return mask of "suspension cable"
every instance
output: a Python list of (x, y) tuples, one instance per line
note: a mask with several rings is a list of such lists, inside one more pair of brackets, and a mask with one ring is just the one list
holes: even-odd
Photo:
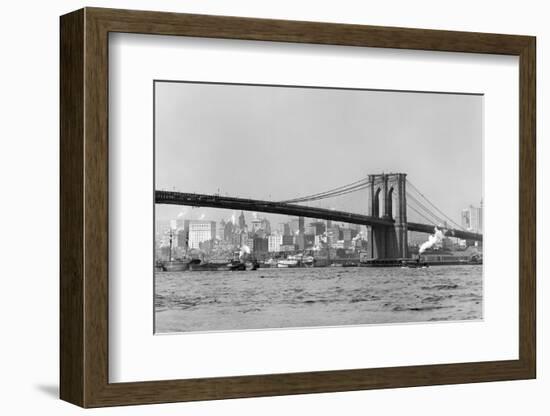
[(322, 199), (346, 193), (349, 191), (356, 191), (367, 187), (370, 185), (364, 177), (363, 179), (335, 188), (322, 192), (291, 199), (282, 201), (279, 201), (283, 203), (304, 202), (318, 199)]
[[(412, 201), (418, 205), (419, 209), (423, 210), (424, 212), (433, 218), (437, 222), (441, 224), (445, 223), (445, 221), (434, 213), (428, 208), (414, 197), (413, 195), (408, 192), (407, 193), (407, 201)], [(407, 205), (410, 206), (410, 204)]]
[(458, 224), (448, 216), (436, 206), (418, 189), (411, 181), (407, 179), (407, 183), (426, 201), (437, 211), (451, 223), (463, 230), (465, 228)]

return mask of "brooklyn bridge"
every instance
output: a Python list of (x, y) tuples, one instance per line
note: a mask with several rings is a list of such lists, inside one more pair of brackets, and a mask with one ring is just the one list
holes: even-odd
[[(232, 197), (215, 194), (201, 194), (159, 190), (155, 190), (155, 203), (160, 204), (179, 205), (251, 211), (336, 221), (363, 225), (368, 227), (368, 249), (370, 258), (389, 259), (409, 257), (408, 248), (408, 231), (432, 234), (435, 227), (442, 229), (446, 236), (469, 240), (482, 241), (482, 234), (471, 232), (455, 222), (426, 197), (418, 188), (407, 179), (405, 173), (383, 173), (370, 175), (360, 180), (322, 192), (281, 201), (271, 201)], [(309, 206), (304, 203), (332, 198), (356, 192), (366, 192), (367, 196), (366, 214), (361, 214)], [(412, 211), (426, 222), (409, 222), (407, 218), (408, 210)]]

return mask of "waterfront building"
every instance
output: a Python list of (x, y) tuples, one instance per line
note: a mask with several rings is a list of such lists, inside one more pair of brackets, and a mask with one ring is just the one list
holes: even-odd
[(294, 236), (292, 235), (283, 235), (282, 238), (282, 245), (294, 245)]
[(303, 234), (297, 233), (294, 240), (295, 242), (295, 244), (298, 250), (304, 250), (305, 248), (305, 235)]
[(448, 237), (444, 237), (441, 243), (442, 245), (442, 249), (445, 250), (454, 250), (455, 246), (455, 242), (454, 239)]
[(189, 247), (195, 249), (200, 249), (200, 243), (207, 241), (215, 239), (216, 233), (216, 221), (191, 221), (189, 224)]
[(260, 257), (268, 253), (268, 239), (266, 238), (262, 238), (256, 237), (252, 240), (253, 242), (253, 247), (251, 247), (251, 252), (253, 252), (256, 257)]
[(289, 253), (289, 252), (293, 252), (297, 249), (296, 248), (294, 244), (290, 244), (286, 245), (284, 244), (280, 246), (280, 252)]
[(268, 236), (268, 251), (271, 252), (277, 252), (281, 251), (280, 249), (281, 245), (283, 242), (283, 235), (279, 233), (275, 233)]

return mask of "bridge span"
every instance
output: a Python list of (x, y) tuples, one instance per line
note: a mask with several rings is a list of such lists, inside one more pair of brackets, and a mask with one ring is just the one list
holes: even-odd
[[(394, 220), (387, 217), (379, 217), (313, 207), (281, 202), (258, 200), (217, 195), (186, 193), (171, 191), (155, 190), (155, 203), (162, 204), (217, 208), (260, 212), (320, 219), (357, 224), (374, 227), (394, 227)], [(445, 235), (462, 239), (478, 241), (482, 241), (483, 235), (456, 229), (445, 229)], [(434, 231), (434, 225), (408, 222), (406, 230), (432, 234)]]

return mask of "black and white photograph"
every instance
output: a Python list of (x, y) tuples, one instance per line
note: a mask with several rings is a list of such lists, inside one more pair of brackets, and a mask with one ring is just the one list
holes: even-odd
[(473, 93), (377, 90), (311, 86), (214, 83), (183, 80), (155, 80), (154, 85), (154, 238), (154, 322), (156, 334), (197, 332), (328, 327), (483, 320), (483, 94)]

